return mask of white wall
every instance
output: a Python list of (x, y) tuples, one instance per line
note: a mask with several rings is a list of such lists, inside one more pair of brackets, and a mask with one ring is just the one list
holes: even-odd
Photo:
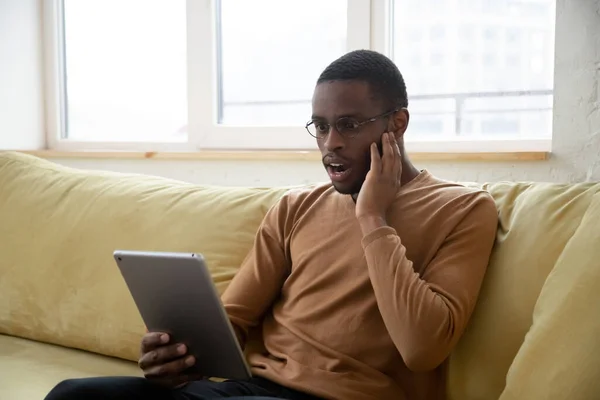
[(41, 5), (40, 0), (0, 0), (0, 149), (37, 149), (43, 147), (45, 143), (43, 132), (44, 128), (43, 102), (42, 93), (42, 84)]
[[(443, 162), (418, 164), (420, 168), (425, 168), (442, 177), (453, 180), (482, 182), (504, 180), (573, 182), (600, 179), (600, 0), (557, 0), (554, 122), (553, 153), (550, 161), (514, 163), (487, 163), (477, 162), (461, 163)], [(66, 159), (57, 161), (63, 164), (76, 167), (151, 174), (200, 183), (230, 185), (264, 185), (299, 184), (325, 180), (326, 176), (318, 162), (226, 162), (204, 161), (191, 162), (146, 160), (83, 160)], [(6, 131), (4, 122), (0, 119), (0, 147), (5, 147), (2, 137)], [(0, 0), (0, 15), (10, 1)], [(4, 53), (0, 46), (0, 60)], [(0, 93), (0, 104), (4, 101)], [(31, 5), (34, 1), (26, 0)]]

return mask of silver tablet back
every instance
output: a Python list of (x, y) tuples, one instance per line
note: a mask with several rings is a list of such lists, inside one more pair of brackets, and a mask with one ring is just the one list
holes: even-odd
[(189, 354), (195, 355), (196, 363), (189, 372), (198, 373), (204, 376), (228, 379), (248, 379), (251, 375), (249, 368), (205, 263), (201, 254), (128, 251), (115, 251), (114, 258), (129, 289), (136, 305), (149, 331), (168, 332), (172, 338), (170, 343), (183, 343), (188, 346)]

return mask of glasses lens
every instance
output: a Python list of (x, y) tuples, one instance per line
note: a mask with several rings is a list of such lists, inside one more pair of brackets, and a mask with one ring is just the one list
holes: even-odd
[(336, 123), (336, 128), (340, 134), (347, 135), (351, 135), (355, 134), (358, 130), (360, 125), (358, 121), (352, 118), (343, 117), (339, 119)]
[(307, 123), (306, 128), (306, 129), (311, 136), (316, 137), (316, 130), (315, 123), (312, 121), (311, 121)]
[(311, 135), (315, 137), (320, 139), (324, 137), (328, 134), (330, 130), (330, 126), (326, 123), (317, 121), (311, 121), (306, 127), (306, 128)]

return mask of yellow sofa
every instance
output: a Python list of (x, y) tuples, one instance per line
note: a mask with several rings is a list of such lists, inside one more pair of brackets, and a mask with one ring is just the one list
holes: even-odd
[[(40, 400), (60, 379), (102, 375), (140, 375), (135, 362), (144, 326), (111, 256), (115, 249), (199, 252), (205, 255), (218, 288), (224, 290), (251, 245), (256, 229), (266, 211), (288, 188), (232, 188), (195, 185), (151, 176), (75, 170), (20, 153), (0, 152), (0, 400)], [(596, 310), (600, 300), (600, 184), (495, 183), (483, 185), (497, 201), (500, 218), (497, 242), (475, 314), (466, 333), (449, 360), (447, 396), (455, 400), (528, 399), (600, 399), (600, 313)]]

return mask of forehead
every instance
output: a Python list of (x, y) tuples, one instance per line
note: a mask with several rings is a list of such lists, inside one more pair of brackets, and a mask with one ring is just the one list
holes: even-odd
[(315, 88), (312, 103), (312, 107), (313, 117), (334, 118), (342, 116), (362, 116), (366, 117), (376, 114), (380, 111), (380, 105), (373, 94), (369, 84), (363, 81), (348, 80), (350, 81), (329, 81), (318, 84)]

